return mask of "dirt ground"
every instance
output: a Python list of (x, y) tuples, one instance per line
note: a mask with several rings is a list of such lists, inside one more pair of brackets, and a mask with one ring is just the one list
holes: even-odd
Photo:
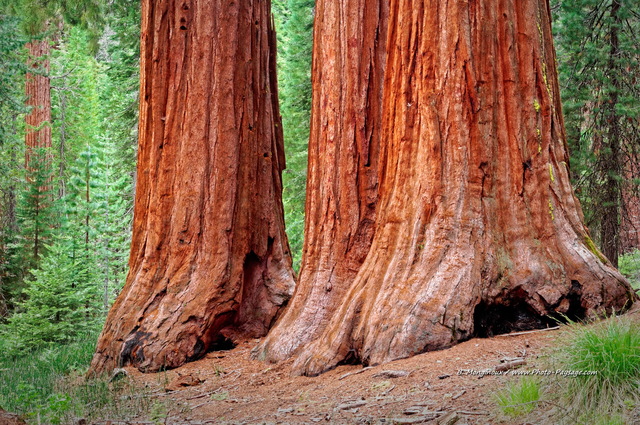
[[(560, 330), (550, 330), (521, 334), (504, 335), (483, 339), (473, 339), (442, 351), (432, 352), (370, 368), (353, 365), (344, 365), (318, 377), (290, 376), (290, 364), (270, 365), (250, 358), (251, 350), (259, 340), (244, 341), (232, 350), (211, 352), (203, 359), (174, 370), (153, 374), (142, 374), (134, 369), (127, 369), (129, 378), (143, 385), (167, 407), (155, 422), (170, 424), (403, 424), (419, 423), (461, 425), (512, 423), (500, 417), (493, 401), (493, 394), (519, 371), (541, 369), (543, 348), (549, 346)], [(513, 368), (495, 375), (482, 375), (479, 371)]]

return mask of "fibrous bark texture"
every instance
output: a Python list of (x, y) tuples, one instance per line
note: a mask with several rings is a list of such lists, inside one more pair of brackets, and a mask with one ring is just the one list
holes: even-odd
[(281, 172), (285, 165), (275, 75), (275, 42), (269, 1), (248, 0), (237, 2), (218, 0), (144, 1), (142, 12), (140, 136), (133, 236), (127, 281), (108, 316), (91, 367), (93, 374), (121, 365), (134, 365), (144, 372), (175, 367), (200, 357), (230, 334), (264, 335), (293, 291), (291, 260), (284, 228), (281, 198)]
[(281, 361), (316, 337), (319, 330), (323, 329), (339, 304), (365, 258), (372, 242), (378, 190), (378, 164), (383, 76), (388, 8), (386, 0), (348, 0), (342, 1), (318, 0), (316, 4), (314, 27), (314, 45), (312, 65), (313, 87), (306, 204), (305, 231), (302, 265), (294, 299), (269, 335), (254, 352), (257, 357), (271, 361)]
[(545, 326), (547, 315), (590, 316), (602, 309), (621, 309), (635, 299), (628, 284), (591, 242), (577, 201), (570, 187), (568, 161), (550, 27), (550, 14), (547, 0), (489, 0), (483, 1), (391, 0), (387, 61), (385, 76), (380, 164), (380, 197), (375, 235), (369, 253), (337, 311), (319, 337), (297, 354), (293, 370), (312, 376), (348, 361), (376, 364), (451, 345), (472, 336)]
[[(631, 252), (635, 249), (640, 249), (640, 196), (628, 185), (623, 190), (622, 196), (623, 204), (623, 213), (621, 219), (621, 233), (620, 238), (621, 252), (626, 253)], [(628, 165), (628, 169), (625, 173), (627, 177), (627, 182), (632, 181), (633, 176), (640, 176), (640, 162), (634, 157), (632, 157), (632, 162)]]
[(25, 164), (29, 169), (29, 161), (34, 149), (51, 147), (51, 107), (50, 80), (48, 75), (50, 68), (49, 58), (51, 47), (47, 38), (40, 40), (35, 40), (27, 44), (27, 49), (30, 57), (29, 63), (34, 72), (27, 74), (25, 90), (26, 94), (26, 105), (30, 107), (30, 111), (26, 118), (26, 132), (25, 139), (26, 149)]

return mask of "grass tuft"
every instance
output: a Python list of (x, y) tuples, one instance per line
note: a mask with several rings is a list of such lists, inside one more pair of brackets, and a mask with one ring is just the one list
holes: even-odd
[(508, 384), (506, 388), (495, 395), (496, 402), (504, 415), (511, 417), (517, 417), (525, 415), (533, 411), (537, 406), (540, 399), (541, 391), (539, 381), (532, 377), (523, 377), (517, 382), (512, 382)]
[(621, 405), (640, 390), (640, 326), (630, 319), (621, 317), (613, 317), (608, 320), (591, 326), (584, 327), (573, 325), (572, 333), (568, 340), (561, 362), (566, 369), (581, 371), (594, 371), (596, 375), (582, 375), (568, 381), (566, 386), (567, 395), (582, 408), (596, 409), (600, 406)]
[(595, 374), (582, 374), (575, 376), (556, 376), (545, 388), (549, 393), (553, 393), (562, 407), (557, 423), (600, 424), (614, 425), (627, 423), (632, 417), (636, 417), (640, 407), (640, 325), (636, 318), (614, 316), (600, 322), (592, 324), (569, 323), (562, 337), (557, 341), (556, 346), (550, 356), (550, 368), (557, 370), (588, 372), (595, 372)]

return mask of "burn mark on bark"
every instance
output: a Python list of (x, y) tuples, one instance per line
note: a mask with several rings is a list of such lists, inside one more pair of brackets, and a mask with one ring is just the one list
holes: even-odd
[(588, 312), (582, 305), (582, 299), (583, 291), (582, 286), (577, 280), (571, 280), (571, 287), (565, 295), (552, 305), (545, 303), (548, 314), (538, 314), (531, 304), (531, 296), (521, 288), (517, 288), (505, 295), (490, 301), (484, 300), (476, 306), (474, 313), (474, 335), (478, 337), (488, 337), (506, 333), (536, 329), (553, 326), (559, 322), (584, 320)]
[(131, 335), (124, 344), (118, 362), (118, 367), (122, 367), (131, 364), (142, 363), (145, 359), (143, 347), (144, 344), (151, 335), (151, 333), (139, 331), (137, 326), (133, 331)]
[(193, 353), (189, 356), (187, 357), (186, 361), (189, 362), (197, 360), (203, 356), (206, 352), (206, 347), (204, 342), (199, 338), (198, 338), (193, 348)]
[(369, 366), (365, 359), (362, 359), (360, 355), (356, 349), (349, 349), (346, 355), (343, 360), (336, 364), (336, 366), (347, 365), (354, 365), (361, 364), (365, 367)]

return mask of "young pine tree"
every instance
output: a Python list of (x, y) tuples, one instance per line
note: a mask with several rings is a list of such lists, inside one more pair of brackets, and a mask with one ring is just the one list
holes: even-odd
[(57, 226), (58, 217), (57, 210), (53, 195), (53, 179), (49, 149), (39, 148), (32, 151), (31, 155), (32, 159), (31, 166), (25, 170), (26, 178), (17, 205), (17, 218), (19, 229), (17, 259), (21, 263), (22, 275), (28, 275), (30, 270), (38, 269), (41, 261), (47, 252), (47, 246), (50, 242), (54, 230)]
[(59, 240), (49, 248), (49, 253), (42, 261), (39, 269), (32, 271), (32, 277), (25, 282), (27, 286), (24, 292), (24, 298), (16, 304), (15, 312), (0, 329), (0, 349), (3, 356), (9, 357), (23, 355), (35, 350), (42, 349), (69, 342), (96, 325), (96, 315), (91, 302), (91, 288), (87, 286), (87, 275), (90, 271), (87, 265), (68, 255), (69, 249), (65, 240)]

